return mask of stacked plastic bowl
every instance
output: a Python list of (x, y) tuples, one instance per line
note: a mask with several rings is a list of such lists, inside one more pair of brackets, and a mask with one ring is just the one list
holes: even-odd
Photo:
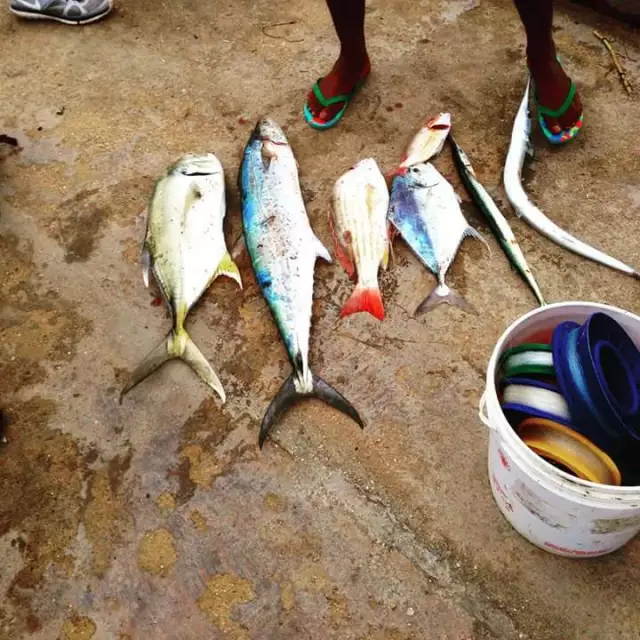
[(512, 426), (528, 447), (550, 463), (582, 479), (609, 485), (640, 485), (640, 352), (623, 328), (611, 316), (598, 312), (588, 317), (585, 323), (563, 322), (552, 331), (532, 337), (531, 342), (513, 347), (503, 355), (501, 362), (500, 398), (503, 411)]

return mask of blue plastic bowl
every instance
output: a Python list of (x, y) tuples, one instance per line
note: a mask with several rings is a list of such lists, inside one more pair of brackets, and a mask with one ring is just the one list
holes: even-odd
[(595, 313), (581, 326), (573, 322), (563, 322), (555, 329), (552, 342), (553, 360), (559, 386), (569, 406), (572, 419), (572, 427), (606, 452), (616, 461), (627, 483), (630, 475), (636, 475), (638, 453), (640, 449), (640, 436), (638, 432), (640, 405), (636, 372), (640, 370), (640, 353), (619, 324), (605, 314)]

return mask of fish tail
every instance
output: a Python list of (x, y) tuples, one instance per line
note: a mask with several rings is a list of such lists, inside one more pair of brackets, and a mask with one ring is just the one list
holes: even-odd
[(314, 397), (326, 403), (354, 420), (363, 429), (364, 424), (356, 409), (350, 404), (348, 400), (321, 378), (312, 373), (312, 390), (298, 390), (297, 384), (298, 378), (295, 371), (284, 383), (270, 404), (265, 414), (261, 425), (259, 437), (259, 446), (262, 447), (272, 426), (287, 409), (306, 397)]
[(473, 315), (479, 315), (474, 307), (463, 298), (450, 289), (446, 284), (442, 283), (435, 287), (423, 302), (417, 308), (415, 314), (420, 315), (430, 311), (440, 304), (444, 303), (459, 307), (462, 310)]
[(187, 333), (183, 328), (178, 328), (171, 331), (163, 342), (154, 348), (134, 371), (129, 380), (120, 393), (120, 402), (122, 402), (123, 396), (158, 369), (167, 361), (177, 358), (181, 359), (189, 365), (208, 386), (217, 392), (224, 404), (226, 396), (220, 380), (214, 370)]
[(358, 284), (351, 295), (342, 308), (340, 314), (342, 318), (355, 313), (362, 312), (367, 312), (379, 320), (384, 320), (385, 313), (380, 290), (377, 284), (370, 287), (366, 287)]

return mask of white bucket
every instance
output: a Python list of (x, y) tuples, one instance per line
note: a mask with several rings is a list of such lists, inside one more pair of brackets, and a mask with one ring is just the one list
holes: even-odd
[(607, 313), (622, 325), (636, 344), (640, 346), (640, 317), (620, 309), (605, 305), (580, 302), (569, 302), (549, 305), (526, 314), (508, 328), (497, 343), (488, 366), (486, 390), (480, 402), (480, 418), (490, 430), (488, 461), (489, 478), (494, 497), (502, 513), (514, 528), (532, 543), (551, 553), (571, 557), (594, 557), (609, 553), (621, 547), (640, 531), (640, 487), (610, 486), (584, 481), (558, 469), (538, 456), (525, 445), (510, 426), (500, 407), (496, 385), (500, 357), (508, 348), (524, 342), (537, 332), (555, 328), (560, 323), (568, 320), (583, 323), (591, 313), (601, 311)]

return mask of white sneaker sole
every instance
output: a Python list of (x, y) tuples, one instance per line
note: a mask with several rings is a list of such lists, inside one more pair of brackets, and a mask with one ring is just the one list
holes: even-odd
[(42, 13), (21, 11), (10, 7), (10, 11), (15, 15), (24, 19), (39, 20), (45, 20), (54, 21), (69, 25), (84, 25), (99, 21), (105, 17), (112, 11), (113, 7), (111, 1), (106, 11), (98, 15), (81, 20), (71, 20)]

